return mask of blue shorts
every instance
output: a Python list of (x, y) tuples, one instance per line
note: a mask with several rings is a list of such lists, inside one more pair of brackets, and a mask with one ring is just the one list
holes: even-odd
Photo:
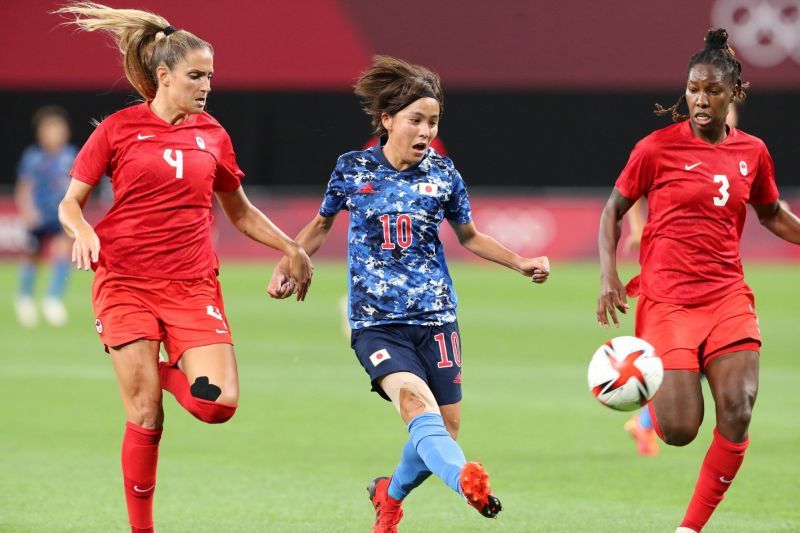
[(61, 234), (64, 232), (61, 224), (56, 220), (54, 221), (47, 221), (34, 228), (29, 228), (27, 234), (26, 249), (28, 253), (37, 254), (41, 252), (46, 240)]
[(361, 364), (370, 377), (372, 384), (372, 389), (384, 398), (390, 400), (377, 383), (379, 379), (389, 374), (399, 372), (409, 372), (415, 374), (427, 383), (439, 405), (453, 404), (461, 401), (461, 353), (459, 331), (457, 321), (439, 326), (425, 326), (398, 324), (374, 326), (353, 330), (351, 336), (351, 344)]

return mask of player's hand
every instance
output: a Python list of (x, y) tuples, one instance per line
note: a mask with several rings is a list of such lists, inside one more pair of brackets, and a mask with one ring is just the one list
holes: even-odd
[(548, 256), (540, 256), (542, 257), (530, 258), (524, 258), (519, 269), (521, 273), (527, 277), (530, 277), (533, 282), (539, 284), (543, 283), (548, 279), (550, 272), (550, 266)]
[(100, 244), (99, 240), (95, 232), (91, 226), (87, 224), (75, 233), (75, 238), (72, 251), (72, 262), (76, 264), (77, 269), (90, 270), (91, 263), (95, 263), (99, 260)]
[(601, 290), (597, 305), (597, 315), (598, 325), (608, 328), (610, 325), (608, 318), (609, 314), (616, 328), (620, 326), (619, 320), (616, 311), (626, 314), (630, 307), (627, 301), (627, 296), (625, 287), (616, 273), (610, 276), (601, 275)]
[(302, 247), (298, 246), (287, 256), (289, 260), (288, 272), (291, 279), (296, 285), (296, 298), (298, 302), (304, 300), (313, 276), (313, 266), (309, 257)]
[(284, 257), (278, 263), (275, 267), (267, 288), (267, 292), (272, 298), (279, 299), (284, 299), (294, 294), (296, 287), (294, 282), (289, 275), (288, 270), (288, 259)]

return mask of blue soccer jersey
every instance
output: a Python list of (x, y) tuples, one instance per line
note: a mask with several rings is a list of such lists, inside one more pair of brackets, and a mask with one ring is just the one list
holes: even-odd
[(58, 206), (67, 190), (71, 179), (69, 173), (78, 150), (73, 145), (66, 145), (54, 153), (49, 153), (37, 145), (31, 145), (24, 151), (18, 166), (17, 173), (19, 179), (31, 183), (32, 187), (33, 202), (38, 212), (43, 225), (58, 223)]
[(403, 171), (396, 170), (385, 158), (379, 146), (363, 151), (351, 152), (340, 156), (327, 188), (320, 214), (328, 218), (343, 209), (350, 211), (348, 258), (350, 281), (349, 285), (350, 325), (355, 329), (384, 324), (440, 325), (456, 321), (457, 300), (445, 260), (439, 234), (440, 224), (444, 218), (459, 224), (466, 224), (472, 220), (470, 203), (464, 182), (450, 159), (441, 156), (431, 148), (420, 163)]

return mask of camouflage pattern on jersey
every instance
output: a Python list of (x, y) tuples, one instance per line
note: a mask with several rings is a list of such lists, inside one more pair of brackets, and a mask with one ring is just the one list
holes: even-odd
[(440, 325), (456, 321), (457, 300), (445, 260), (438, 227), (444, 218), (459, 224), (466, 224), (472, 220), (470, 203), (464, 182), (450, 159), (441, 156), (431, 148), (419, 164), (400, 172), (387, 163), (380, 146), (363, 151), (350, 152), (339, 157), (319, 213), (328, 218), (343, 209), (350, 211), (348, 258), (350, 281), (349, 285), (350, 323), (353, 329), (384, 324)]

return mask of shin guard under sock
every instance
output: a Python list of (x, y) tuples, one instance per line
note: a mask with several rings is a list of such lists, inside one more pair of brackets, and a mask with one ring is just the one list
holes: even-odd
[(123, 440), (121, 458), (126, 500), (130, 524), (133, 530), (142, 531), (152, 531), (153, 525), (153, 498), (155, 489), (159, 442), (162, 434), (162, 429), (147, 429), (127, 421)]

